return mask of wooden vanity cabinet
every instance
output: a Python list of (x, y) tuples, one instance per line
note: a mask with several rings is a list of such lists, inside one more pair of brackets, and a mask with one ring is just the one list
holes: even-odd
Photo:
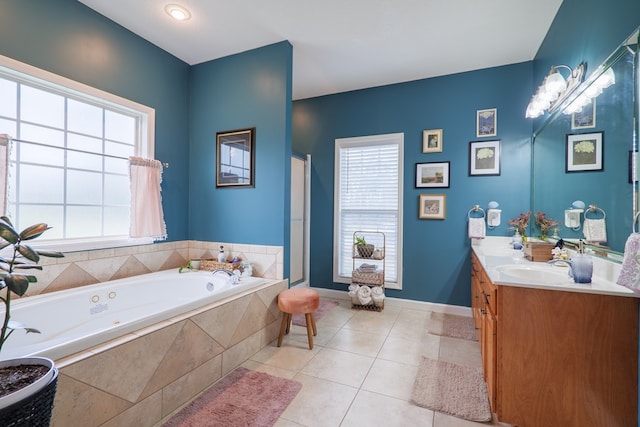
[(496, 373), (496, 357), (497, 343), (496, 339), (497, 325), (497, 288), (489, 279), (476, 256), (472, 252), (472, 309), (474, 322), (481, 350), (484, 379), (487, 385), (492, 412), (496, 412), (496, 386), (497, 382)]
[(479, 271), (472, 273), (472, 287), (490, 296), (472, 314), (480, 316), (480, 340), (485, 380), (488, 386), (492, 409), (501, 421), (518, 427), (591, 426), (636, 426), (638, 418), (638, 298), (492, 284), (473, 253), (471, 265)]

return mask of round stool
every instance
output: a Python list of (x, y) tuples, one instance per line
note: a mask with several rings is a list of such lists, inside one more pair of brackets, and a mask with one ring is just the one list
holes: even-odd
[(311, 349), (313, 349), (313, 336), (317, 335), (314, 313), (319, 306), (319, 296), (316, 291), (308, 288), (292, 288), (281, 292), (278, 296), (278, 307), (284, 313), (282, 319), (280, 331), (278, 339), (277, 346), (281, 346), (284, 334), (290, 333), (290, 326), (292, 318), (292, 314), (305, 314), (309, 347)]

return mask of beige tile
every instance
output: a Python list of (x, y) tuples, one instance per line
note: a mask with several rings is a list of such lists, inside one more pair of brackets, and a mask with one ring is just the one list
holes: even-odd
[(225, 375), (230, 372), (252, 356), (254, 354), (260, 350), (262, 341), (262, 332), (257, 332), (234, 346), (228, 349), (223, 353), (222, 374)]
[(439, 354), (440, 337), (433, 335), (427, 335), (420, 341), (404, 338), (394, 337), (390, 336), (386, 340), (378, 355), (378, 358), (406, 364), (414, 366), (418, 366), (423, 355), (432, 358), (437, 359)]
[(251, 360), (284, 369), (299, 371), (318, 353), (321, 347), (315, 346), (313, 350), (310, 350), (307, 345), (293, 341), (289, 341), (282, 344), (282, 347), (276, 347), (274, 343), (264, 348), (252, 356)]
[(349, 320), (353, 318), (353, 317), (357, 312), (350, 308), (350, 303), (345, 301), (340, 301), (338, 306), (334, 308), (329, 312), (321, 319), (316, 321), (317, 326), (328, 327), (340, 328), (346, 325)]
[(162, 400), (162, 392), (158, 390), (158, 392), (150, 396), (124, 412), (113, 418), (106, 423), (101, 426), (103, 427), (127, 427), (131, 426), (142, 427), (152, 427), (161, 420)]
[[(177, 336), (161, 362), (156, 369), (155, 373), (149, 381), (141, 397), (145, 397), (161, 389), (170, 383), (191, 372), (222, 353), (224, 349), (219, 343), (212, 339), (191, 321), (186, 321), (181, 331)], [(217, 365), (221, 364), (219, 359)], [(189, 352), (184, 350), (189, 348)]]
[(375, 358), (329, 348), (323, 348), (318, 353), (301, 371), (302, 374), (324, 379), (358, 388), (361, 386), (371, 367)]
[(327, 347), (373, 357), (377, 355), (385, 341), (386, 334), (382, 332), (377, 332), (374, 328), (366, 332), (354, 329), (348, 329), (345, 327), (337, 332), (331, 340), (327, 343)]
[(360, 390), (357, 395), (343, 422), (339, 425), (342, 427), (378, 426), (393, 427), (405, 427), (412, 426), (429, 427), (433, 426), (433, 411), (413, 405), (406, 401), (374, 393), (368, 391)]
[[(312, 337), (314, 345), (325, 346), (335, 335), (340, 329), (339, 327), (322, 325), (317, 324), (317, 335)], [(308, 343), (308, 338), (306, 326), (292, 325), (289, 335), (284, 336), (291, 340), (301, 343)]]
[(107, 352), (97, 354), (71, 366), (65, 367), (65, 374), (69, 376), (131, 402), (136, 402), (182, 328), (182, 324), (179, 323), (116, 347)]
[(380, 359), (376, 359), (361, 388), (364, 390), (404, 400), (410, 400), (414, 382), (419, 367)]
[(289, 379), (293, 379), (298, 373), (298, 371), (289, 370), (251, 360), (247, 360), (240, 366), (254, 371), (263, 372), (273, 376)]
[(430, 312), (426, 311), (408, 310), (403, 310), (399, 315), (388, 336), (419, 340), (428, 334), (430, 316)]
[(116, 416), (132, 406), (130, 402), (116, 397), (108, 393), (67, 376), (61, 371), (58, 381), (58, 388), (55, 397), (51, 423), (51, 427), (84, 426), (97, 426)]
[(168, 385), (162, 391), (162, 417), (167, 416), (189, 402), (191, 398), (208, 388), (222, 376), (222, 356), (217, 356), (202, 365)]
[(294, 422), (282, 418), (278, 419), (274, 425), (274, 427), (305, 427), (301, 424), (300, 424)]
[(396, 320), (398, 313), (392, 313), (386, 310), (379, 312), (367, 311), (363, 310), (358, 312), (345, 324), (344, 328), (365, 332), (373, 332), (387, 335), (392, 328)]
[(357, 392), (356, 388), (301, 374), (299, 374), (293, 379), (303, 384), (302, 389), (282, 414), (280, 418), (309, 427), (335, 427), (340, 425)]
[(480, 344), (476, 341), (447, 337), (440, 337), (440, 348), (439, 359), (445, 361), (473, 368), (482, 368), (482, 365), (480, 349)]

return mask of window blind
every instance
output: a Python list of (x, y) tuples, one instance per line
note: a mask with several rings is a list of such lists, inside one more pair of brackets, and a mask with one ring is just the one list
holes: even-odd
[[(341, 139), (336, 141), (336, 201), (337, 205), (335, 222), (336, 232), (337, 276), (350, 279), (352, 271), (352, 261), (353, 233), (358, 230), (379, 231), (385, 233), (385, 277), (387, 282), (399, 284), (399, 265), (401, 194), (400, 194), (402, 138), (397, 135), (383, 137), (379, 136), (358, 138)], [(369, 242), (380, 246), (383, 242)]]

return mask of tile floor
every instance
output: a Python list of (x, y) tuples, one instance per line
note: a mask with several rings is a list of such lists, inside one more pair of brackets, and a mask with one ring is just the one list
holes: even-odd
[(490, 423), (474, 423), (413, 405), (409, 402), (412, 388), (421, 355), (481, 368), (480, 350), (477, 342), (432, 335), (427, 332), (431, 312), (395, 307), (387, 303), (382, 313), (351, 309), (349, 301), (340, 300), (339, 305), (317, 323), (317, 335), (314, 339), (314, 350), (308, 350), (306, 328), (294, 325), (279, 349), (274, 341), (242, 365), (247, 368), (262, 371), (276, 376), (293, 379), (303, 384), (302, 389), (278, 420), (275, 427), (324, 426), (403, 426), (450, 427), (505, 426), (497, 421)]

